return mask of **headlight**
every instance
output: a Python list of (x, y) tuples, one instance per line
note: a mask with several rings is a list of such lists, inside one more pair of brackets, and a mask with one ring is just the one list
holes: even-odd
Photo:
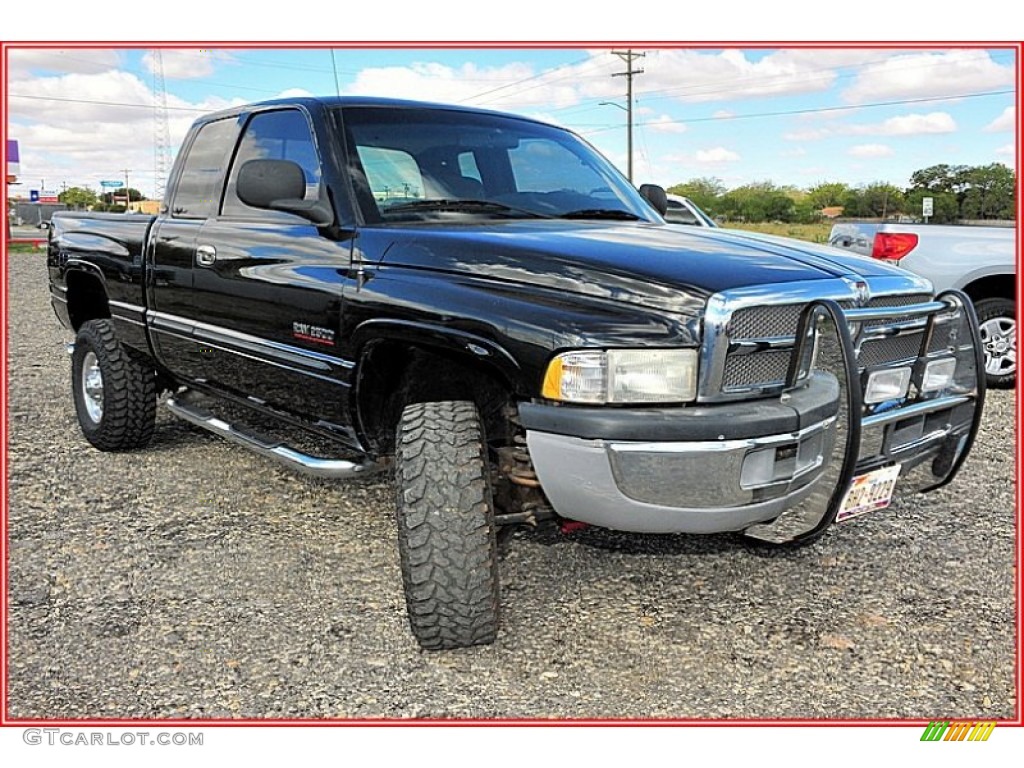
[(577, 403), (652, 403), (693, 401), (696, 396), (697, 364), (697, 349), (650, 349), (637, 350), (578, 351), (563, 353), (555, 357), (547, 367), (541, 394), (548, 399)]

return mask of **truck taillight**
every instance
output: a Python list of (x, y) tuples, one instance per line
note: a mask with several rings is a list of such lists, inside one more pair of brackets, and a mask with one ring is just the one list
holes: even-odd
[(878, 259), (898, 261), (904, 257), (917, 246), (919, 239), (918, 235), (913, 233), (900, 233), (878, 232), (875, 236), (871, 257)]

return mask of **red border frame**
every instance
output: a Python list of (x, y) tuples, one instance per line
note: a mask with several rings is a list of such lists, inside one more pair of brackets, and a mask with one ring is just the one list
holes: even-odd
[[(219, 727), (276, 726), (280, 727), (339, 726), (387, 727), (400, 726), (431, 727), (564, 727), (568, 726), (643, 727), (698, 726), (715, 727), (744, 726), (768, 727), (783, 726), (859, 726), (924, 727), (929, 719), (733, 719), (717, 720), (693, 718), (683, 719), (495, 719), (330, 719), (308, 718), (284, 719), (151, 719), (97, 718), (65, 719), (12, 718), (8, 717), (8, 600), (9, 553), (7, 544), (8, 480), (8, 409), (7, 322), (0, 329), (0, 363), (4, 371), (4, 391), (0, 406), (4, 504), (0, 521), (0, 549), (3, 553), (1, 633), (0, 664), (3, 668), (3, 683), (0, 692), (0, 727), (83, 726), (115, 727), (142, 724), (158, 726)], [(0, 112), (0, 158), (6, 179), (6, 147), (8, 110), (7, 95), (8, 51), (13, 48), (52, 49), (141, 49), (145, 48), (296, 49), (344, 48), (349, 49), (567, 49), (629, 47), (651, 49), (718, 48), (767, 49), (820, 49), (867, 48), (911, 50), (992, 48), (1013, 50), (1016, 54), (1016, 126), (1015, 139), (1018, 167), (1024, 150), (1021, 133), (1021, 76), (1024, 71), (1024, 41), (853, 41), (817, 42), (716, 41), (590, 41), (502, 41), (498, 42), (436, 41), (176, 41), (0, 42), (0, 78), (3, 97)], [(1021, 707), (1022, 563), (1021, 533), (1024, 516), (1018, 495), (1015, 506), (1016, 577), (1015, 582), (1015, 717), (995, 720), (999, 725), (1024, 727)], [(4, 267), (1, 278), (3, 318), (8, 317), (7, 252), (6, 226), (0, 234), (0, 263)], [(1015, 443), (1015, 488), (1019, 488), (1021, 461), (1020, 429), (1024, 410), (1019, 393), (1014, 400), (1018, 439)], [(1021, 174), (1017, 168), (1017, 244), (1018, 266), (1021, 259), (1021, 239), (1019, 227), (1024, 211)], [(1, 195), (5, 213), (8, 199), (6, 182)], [(1017, 283), (1018, 297), (1024, 281), (1018, 269)]]

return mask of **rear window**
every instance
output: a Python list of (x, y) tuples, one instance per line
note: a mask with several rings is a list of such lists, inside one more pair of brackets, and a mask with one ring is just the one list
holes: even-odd
[(187, 218), (207, 218), (214, 215), (218, 209), (224, 174), (232, 150), (237, 129), (237, 122), (233, 117), (204, 124), (188, 149), (171, 206), (171, 212), (174, 217)]

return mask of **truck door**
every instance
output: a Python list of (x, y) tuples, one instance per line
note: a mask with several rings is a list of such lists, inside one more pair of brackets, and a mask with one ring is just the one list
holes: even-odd
[(195, 332), (210, 350), (204, 359), (207, 382), (225, 392), (258, 398), (271, 406), (331, 424), (346, 433), (345, 416), (352, 364), (338, 354), (343, 283), (349, 270), (352, 242), (329, 239), (307, 220), (293, 214), (249, 208), (236, 195), (236, 180), (240, 166), (251, 159), (282, 159), (297, 163), (305, 172), (307, 200), (320, 192), (322, 163), (308, 114), (299, 108), (280, 108), (252, 113), (245, 124), (235, 156), (229, 169), (220, 212), (205, 221), (198, 235), (192, 299), (200, 319)]
[(228, 118), (203, 124), (184, 149), (184, 159), (171, 183), (167, 209), (155, 223), (148, 244), (148, 260), (147, 301), (151, 339), (157, 356), (168, 369), (186, 381), (201, 382), (205, 379), (205, 346), (193, 335), (197, 318), (193, 295), (197, 239), (206, 218), (216, 212), (225, 174), (238, 131), (236, 118)]

